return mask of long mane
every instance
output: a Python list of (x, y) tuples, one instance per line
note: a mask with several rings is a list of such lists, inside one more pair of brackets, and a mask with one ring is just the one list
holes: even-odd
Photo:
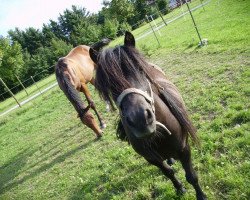
[[(134, 48), (129, 46), (120, 46), (104, 50), (100, 55), (99, 53), (96, 75), (96, 80), (95, 85), (100, 95), (104, 100), (109, 101), (113, 109), (115, 108), (114, 103), (119, 95), (126, 89), (131, 87), (131, 80), (135, 81), (141, 84), (145, 83), (145, 78), (147, 78), (152, 82), (149, 71), (151, 67), (141, 54)], [(199, 141), (196, 134), (196, 130), (188, 116), (185, 106), (181, 102), (175, 95), (168, 91), (168, 90), (172, 88), (165, 88), (165, 91), (158, 88), (159, 96), (162, 100), (169, 108), (172, 113), (176, 118), (179, 122), (183, 130), (184, 134), (189, 134), (195, 143)], [(126, 136), (121, 123), (119, 127), (118, 125), (117, 136), (121, 139), (126, 140)]]
[(96, 79), (95, 84), (96, 88), (99, 92), (101, 97), (106, 100), (110, 102), (113, 109), (114, 107), (114, 102), (121, 93), (124, 90), (131, 87), (131, 82), (128, 81), (128, 77), (132, 77), (136, 81), (143, 84), (145, 81), (145, 70), (148, 66), (148, 64), (143, 57), (135, 48), (124, 46), (118, 46), (114, 48), (106, 49), (99, 55), (98, 60), (98, 64), (96, 72)]

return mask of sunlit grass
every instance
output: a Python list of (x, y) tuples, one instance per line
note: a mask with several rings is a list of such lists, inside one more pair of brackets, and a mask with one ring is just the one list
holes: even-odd
[[(18, 101), (20, 103), (26, 99), (32, 96), (33, 95), (38, 93), (52, 84), (56, 82), (56, 80), (55, 75), (50, 75), (52, 76), (47, 77), (40, 81), (32, 84), (32, 85), (26, 88), (26, 92), (23, 90), (14, 95), (15, 97)], [(9, 97), (9, 98), (5, 100), (0, 103), (0, 113), (1, 113), (7, 110), (16, 105), (17, 105), (17, 103), (13, 97)], [(28, 92), (28, 96), (27, 94)]]
[[(201, 9), (194, 14), (203, 36), (209, 39), (208, 47), (197, 48), (198, 41), (191, 22), (182, 19), (162, 29), (161, 46), (159, 47), (152, 35), (138, 41), (138, 47), (142, 50), (149, 60), (161, 66), (168, 76), (179, 88), (198, 132), (201, 142), (201, 147), (192, 146), (193, 160), (195, 168), (198, 172), (201, 185), (210, 200), (248, 200), (250, 196), (249, 188), (250, 182), (250, 164), (249, 160), (250, 142), (250, 115), (249, 111), (250, 83), (249, 32), (249, 15), (246, 11), (250, 1), (219, 0), (213, 0), (205, 8), (205, 12)], [(0, 118), (0, 199), (96, 199), (100, 200), (113, 199), (121, 200), (142, 199), (180, 199), (193, 200), (195, 196), (193, 188), (186, 182), (182, 168), (178, 162), (174, 165), (177, 175), (187, 187), (187, 193), (182, 197), (178, 197), (170, 181), (165, 178), (159, 170), (149, 164), (142, 158), (127, 144), (116, 139), (115, 132), (115, 122), (119, 112), (111, 113), (106, 112), (104, 103), (100, 100), (96, 91), (90, 86), (94, 99), (108, 126), (104, 133), (104, 137), (99, 141), (95, 141), (93, 132), (84, 126), (76, 116), (74, 109), (60, 89), (56, 87), (33, 101), (5, 116)], [(229, 18), (215, 17), (225, 15)], [(189, 34), (184, 34), (186, 30), (190, 30)], [(210, 29), (213, 24), (213, 30)]]

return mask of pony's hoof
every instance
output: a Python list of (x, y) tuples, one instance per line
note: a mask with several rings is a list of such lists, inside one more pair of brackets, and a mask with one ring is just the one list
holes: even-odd
[(96, 140), (98, 140), (102, 138), (102, 135), (101, 134), (96, 136)]
[(104, 129), (108, 126), (104, 123), (100, 125), (101, 129)]
[(171, 166), (175, 163), (175, 160), (173, 158), (169, 158), (168, 160), (167, 158), (167, 164)]
[(176, 191), (177, 195), (184, 195), (186, 193), (186, 189), (183, 187), (180, 188)]

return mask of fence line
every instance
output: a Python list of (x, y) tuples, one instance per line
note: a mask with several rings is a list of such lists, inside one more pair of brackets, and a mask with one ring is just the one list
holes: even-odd
[[(136, 37), (136, 40), (139, 40), (149, 35), (150, 34), (154, 33), (155, 37), (158, 38), (154, 32), (154, 31), (158, 31), (165, 26), (175, 21), (188, 14), (189, 12), (190, 11), (185, 11), (185, 13), (182, 9), (182, 13), (180, 15), (176, 16), (171, 16), (170, 18), (166, 17), (167, 16), (162, 17), (162, 21), (158, 21), (155, 25), (157, 26), (155, 28), (151, 26), (149, 18), (148, 20), (141, 20), (141, 21), (136, 23), (135, 25), (139, 24), (140, 22), (143, 23), (147, 21), (148, 21), (149, 27), (149, 28), (144, 29), (140, 34), (139, 32), (139, 37)], [(9, 89), (12, 90), (21, 85), (22, 84), (26, 83), (27, 81), (32, 80), (38, 89), (39, 91), (38, 93), (20, 103), (22, 105), (33, 99), (52, 88), (57, 85), (57, 82), (53, 84), (41, 91), (40, 92), (40, 88), (37, 86), (35, 80), (34, 82), (34, 78), (42, 73), (43, 73), (55, 66), (50, 66), (44, 70), (38, 73), (37, 73), (32, 77), (25, 80), (21, 82), (21, 84), (15, 86)], [(201, 7), (205, 8), (203, 7), (208, 4), (211, 0), (209, 0), (205, 2), (200, 1), (202, 3), (190, 9), (191, 11), (195, 11)], [(15, 106), (9, 110), (2, 113), (0, 115), (1, 116), (7, 113), (16, 108), (16, 106)], [(159, 15), (159, 13), (157, 13), (150, 16), (152, 19), (153, 21), (154, 15), (160, 16)], [(9, 91), (3, 92), (5, 93), (0, 94), (1, 97), (3, 97), (3, 94), (7, 93)], [(160, 11), (157, 12), (162, 12), (162, 10)], [(158, 39), (157, 39), (158, 43), (159, 43)], [(42, 78), (40, 81), (43, 80)], [(34, 84), (29, 85), (30, 86)]]
[[(20, 101), (20, 105), (23, 105), (36, 98), (42, 94), (53, 88), (59, 84), (56, 82), (55, 83), (48, 87), (36, 94), (25, 100), (21, 102)], [(15, 106), (8, 110), (0, 114), (0, 117), (5, 115), (13, 110), (17, 109), (18, 107), (18, 105)]]
[[(15, 87), (10, 88), (8, 88), (12, 91), (18, 87), (21, 87), (19, 86), (23, 87), (25, 83), (29, 81), (31, 81), (33, 83), (33, 81), (31, 77), (22, 81), (18, 76), (17, 80), (19, 81), (19, 84), (14, 86)], [(39, 75), (45, 72), (55, 66), (51, 66), (42, 71), (37, 73), (35, 73), (35, 75), (31, 76), (34, 78)], [(7, 93), (9, 92), (7, 91), (6, 91), (2, 93), (1, 92), (0, 96), (2, 96)], [(28, 87), (32, 86), (33, 84), (30, 84)], [(22, 85), (23, 83), (23, 86)]]
[[(189, 11), (187, 11), (185, 12), (180, 15), (179, 15), (176, 17), (168, 21), (165, 22), (168, 24), (169, 24), (179, 19), (189, 13)], [(195, 7), (190, 9), (192, 11), (194, 11), (208, 4), (211, 0), (208, 0), (208, 1)], [(138, 40), (139, 40), (143, 38), (152, 33), (153, 33), (153, 30), (151, 30), (149, 31), (148, 32), (143, 34), (143, 35), (138, 37), (138, 38), (135, 39)], [(166, 25), (162, 22), (159, 23), (162, 25), (159, 25), (156, 29), (155, 27), (154, 31), (156, 31), (163, 28)]]

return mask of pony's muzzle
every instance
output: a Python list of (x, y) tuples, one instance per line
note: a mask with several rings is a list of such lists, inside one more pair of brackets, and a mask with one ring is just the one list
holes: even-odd
[(128, 115), (125, 119), (127, 124), (130, 128), (135, 136), (138, 138), (144, 138), (149, 136), (156, 132), (156, 125), (155, 116), (152, 110), (148, 109), (146, 109), (139, 113), (135, 113)]

